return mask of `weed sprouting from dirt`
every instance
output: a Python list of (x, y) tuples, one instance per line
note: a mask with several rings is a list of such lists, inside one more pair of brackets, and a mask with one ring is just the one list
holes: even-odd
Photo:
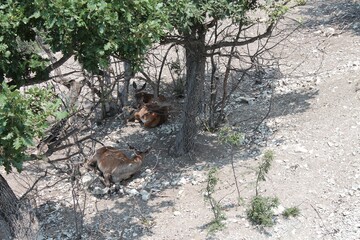
[(257, 178), (255, 187), (256, 195), (257, 196), (258, 196), (259, 182), (262, 181), (266, 181), (265, 176), (268, 172), (270, 170), (271, 164), (274, 158), (274, 154), (273, 151), (269, 150), (268, 150), (264, 153), (263, 157), (262, 162), (259, 167), (257, 173)]
[(266, 180), (265, 176), (269, 171), (271, 167), (271, 164), (274, 158), (274, 154), (272, 150), (267, 150), (262, 157), (262, 161), (259, 166), (257, 171), (257, 175), (255, 187), (255, 195), (250, 204), (250, 208), (246, 211), (248, 219), (254, 224), (265, 226), (272, 226), (274, 223), (274, 214), (273, 209), (279, 205), (279, 201), (277, 197), (264, 197), (259, 194), (259, 185), (260, 181), (264, 181)]
[(234, 178), (238, 196), (238, 204), (241, 205), (241, 199), (240, 191), (238, 183), (238, 181), (235, 169), (234, 158), (234, 149), (239, 146), (243, 143), (245, 139), (245, 135), (242, 133), (233, 129), (229, 126), (225, 126), (220, 129), (218, 138), (222, 143), (227, 144), (229, 145), (231, 149), (231, 153), (230, 155), (232, 170)]
[(274, 219), (273, 221), (274, 215), (273, 208), (275, 208), (279, 205), (279, 201), (277, 197), (271, 197), (255, 196), (252, 200), (250, 205), (251, 205), (249, 209), (247, 211), (247, 216), (250, 221), (254, 224), (265, 226), (273, 226), (274, 224)]
[(208, 178), (207, 182), (206, 193), (204, 196), (205, 200), (209, 202), (211, 206), (211, 209), (214, 215), (214, 220), (210, 222), (208, 226), (208, 230), (210, 234), (214, 233), (214, 232), (222, 230), (225, 226), (223, 222), (226, 218), (221, 208), (221, 206), (219, 202), (214, 199), (213, 195), (215, 191), (215, 188), (218, 182), (218, 177), (216, 176), (218, 169), (216, 168), (211, 168), (208, 174)]
[(291, 207), (286, 209), (285, 209), (282, 214), (285, 218), (294, 217), (298, 216), (300, 213), (300, 211), (298, 207)]
[[(278, 197), (266, 197), (259, 195), (259, 185), (260, 181), (266, 181), (266, 175), (269, 171), (271, 167), (272, 162), (274, 159), (274, 151), (268, 150), (263, 154), (262, 161), (259, 166), (257, 171), (257, 175), (255, 187), (255, 195), (251, 201), (249, 209), (246, 211), (248, 219), (254, 224), (268, 227), (274, 225), (274, 220), (275, 218), (273, 209), (279, 206), (280, 203)], [(297, 207), (292, 207), (286, 209), (282, 214), (285, 218), (289, 218), (291, 216), (295, 217), (295, 216), (299, 215), (300, 211)]]

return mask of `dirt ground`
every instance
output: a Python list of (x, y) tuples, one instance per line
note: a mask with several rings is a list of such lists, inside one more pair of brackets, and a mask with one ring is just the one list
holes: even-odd
[[(140, 173), (133, 177), (127, 186), (114, 193), (95, 195), (87, 190), (80, 190), (76, 194), (84, 214), (82, 239), (141, 239), (145, 240), (216, 239), (240, 240), (245, 239), (360, 239), (360, 1), (330, 0), (314, 0), (292, 13), (290, 17), (301, 21), (304, 25), (276, 50), (280, 58), (280, 75), (275, 76), (268, 74), (263, 83), (243, 89), (253, 100), (248, 103), (237, 102), (240, 95), (235, 94), (228, 110), (234, 113), (227, 118), (230, 124), (246, 133), (246, 129), (260, 124), (253, 144), (245, 149), (237, 149), (232, 153), (229, 146), (220, 143), (216, 133), (203, 132), (197, 137), (196, 152), (180, 158), (171, 158), (166, 151), (173, 140), (177, 123), (175, 118), (157, 129), (146, 130), (135, 124), (121, 126), (114, 120), (101, 129), (104, 143), (126, 149), (126, 142), (142, 141), (139, 147), (153, 146)], [(72, 184), (70, 180), (61, 180), (61, 176), (57, 170), (49, 168), (47, 177), (40, 182), (37, 188), (40, 229), (38, 239), (74, 239), (76, 216), (73, 212)], [(275, 217), (275, 225), (271, 227), (261, 227), (250, 224), (246, 216), (246, 210), (255, 192), (254, 183), (256, 179), (255, 171), (266, 149), (275, 152), (275, 158), (265, 182), (260, 183), (260, 194), (264, 196), (278, 196), (281, 208), (297, 206), (300, 210), (300, 216), (286, 219), (280, 215)], [(226, 217), (224, 230), (209, 235), (208, 227), (213, 218), (210, 204), (204, 200), (208, 172), (213, 166), (218, 168), (217, 176), (219, 180), (214, 195), (221, 205)], [(43, 173), (34, 173), (31, 166), (20, 175), (14, 174), (6, 176), (16, 193), (21, 195), (34, 175)], [(233, 155), (234, 169), (243, 203), (239, 205), (231, 159)], [(267, 120), (260, 121), (268, 114)]]

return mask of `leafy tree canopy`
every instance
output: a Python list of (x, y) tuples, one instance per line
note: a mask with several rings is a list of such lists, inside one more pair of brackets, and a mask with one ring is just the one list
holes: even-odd
[(0, 3), (0, 50), (0, 81), (9, 78), (20, 85), (32, 76), (39, 78), (46, 78), (49, 71), (45, 71), (49, 61), (40, 55), (40, 51), (34, 43), (36, 35), (41, 36), (54, 52), (61, 51), (63, 55), (68, 56), (74, 55), (83, 65), (86, 70), (94, 72), (107, 66), (111, 55), (121, 59), (131, 60), (135, 63), (139, 63), (146, 50), (153, 42), (158, 41), (167, 25), (167, 16), (162, 13), (162, 3), (158, 0), (129, 0), (125, 1), (107, 0), (37, 0), (33, 1), (17, 0), (7, 0)]

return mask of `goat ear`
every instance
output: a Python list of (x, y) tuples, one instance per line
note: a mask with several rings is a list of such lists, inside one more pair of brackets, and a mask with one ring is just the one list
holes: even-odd
[(133, 85), (133, 87), (136, 91), (137, 87), (137, 85), (134, 80)]

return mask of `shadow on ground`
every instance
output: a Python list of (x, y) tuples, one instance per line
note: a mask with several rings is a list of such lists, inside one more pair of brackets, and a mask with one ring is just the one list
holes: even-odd
[(322, 26), (325, 28), (333, 28), (338, 31), (348, 31), (354, 33), (352, 34), (360, 35), (360, 2), (355, 0), (328, 0), (324, 1), (314, 1), (316, 2), (309, 1), (302, 12), (303, 15), (308, 15), (309, 19), (304, 22), (304, 25), (310, 28), (317, 29)]

